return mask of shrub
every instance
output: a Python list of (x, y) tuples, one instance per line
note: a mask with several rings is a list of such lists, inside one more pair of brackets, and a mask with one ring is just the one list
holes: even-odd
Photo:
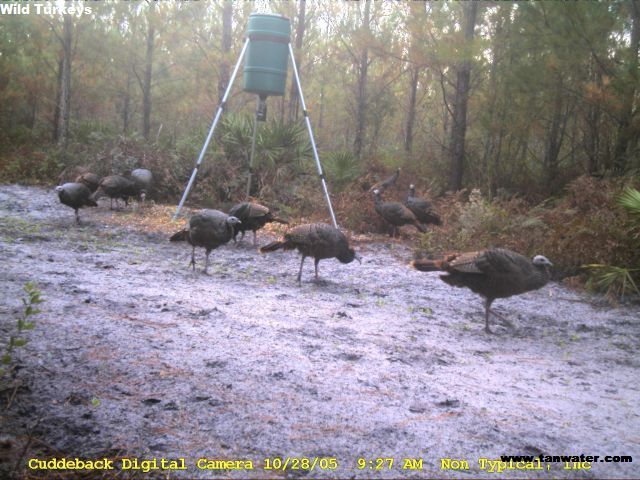
[(349, 151), (336, 151), (325, 154), (322, 160), (327, 179), (334, 191), (339, 192), (343, 190), (354, 182), (357, 178), (361, 176), (362, 172), (361, 166), (357, 163), (353, 152)]
[(24, 290), (27, 294), (27, 297), (21, 299), (24, 307), (22, 314), (18, 317), (16, 325), (16, 334), (10, 335), (6, 344), (5, 351), (1, 358), (0, 362), (3, 366), (0, 369), (0, 378), (9, 371), (12, 360), (12, 354), (15, 348), (24, 347), (29, 341), (22, 336), (25, 331), (34, 329), (35, 325), (30, 319), (32, 316), (37, 315), (41, 311), (35, 306), (44, 301), (41, 297), (41, 293), (34, 282), (29, 282), (24, 286)]
[[(603, 291), (611, 298), (622, 298), (630, 292), (640, 295), (638, 284), (640, 280), (639, 255), (636, 253), (635, 258), (632, 256), (629, 263), (624, 266), (616, 266), (604, 264), (589, 264), (584, 266), (589, 276), (587, 285), (590, 289)], [(628, 211), (632, 218), (631, 225), (627, 230), (627, 241), (635, 252), (640, 251), (640, 192), (627, 186), (617, 198), (618, 204)]]
[[(617, 200), (624, 187), (624, 180), (600, 180), (583, 175), (570, 183), (562, 197), (550, 199), (534, 207), (517, 198), (488, 201), (477, 191), (473, 191), (466, 200), (463, 192), (446, 196), (438, 203), (439, 212), (443, 217), (443, 226), (432, 228), (430, 232), (421, 236), (418, 243), (418, 255), (448, 251), (481, 249), (489, 247), (505, 247), (529, 256), (544, 253), (555, 265), (554, 271), (561, 276), (580, 274), (583, 265), (615, 265), (633, 269), (640, 265), (640, 249), (637, 242), (637, 227), (628, 212), (621, 208)], [(636, 274), (632, 269), (626, 284), (629, 289)], [(600, 270), (611, 277), (612, 270)]]

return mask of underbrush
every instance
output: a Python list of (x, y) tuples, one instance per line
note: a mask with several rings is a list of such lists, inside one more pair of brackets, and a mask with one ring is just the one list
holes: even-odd
[[(619, 203), (626, 186), (638, 188), (639, 178), (598, 179), (584, 175), (569, 183), (562, 194), (534, 206), (518, 196), (488, 200), (477, 190), (446, 194), (435, 200), (425, 193), (424, 177), (409, 165), (400, 175), (396, 183), (382, 194), (385, 200), (404, 201), (409, 183), (418, 183), (418, 195), (432, 200), (443, 226), (430, 226), (426, 234), (414, 233), (413, 227), (404, 227), (404, 233), (417, 237), (417, 255), (494, 247), (508, 248), (529, 256), (544, 254), (556, 265), (555, 272), (562, 277), (574, 277), (574, 283), (584, 284), (588, 279), (594, 287), (613, 292), (633, 290), (640, 278), (640, 215)], [(177, 203), (181, 197), (198, 155), (204, 133), (197, 133), (171, 148), (147, 143), (136, 137), (104, 135), (98, 132), (87, 136), (82, 143), (73, 143), (64, 151), (55, 146), (22, 145), (4, 149), (0, 155), (0, 181), (54, 185), (75, 179), (80, 168), (87, 168), (98, 175), (125, 174), (135, 168), (148, 168), (153, 172), (155, 187), (149, 196), (158, 202)], [(305, 132), (300, 125), (287, 125), (271, 122), (260, 127), (251, 193), (253, 197), (296, 223), (303, 221), (331, 221)], [(242, 116), (230, 116), (221, 126), (205, 157), (187, 203), (192, 206), (225, 209), (245, 198), (251, 122)], [(389, 228), (375, 211), (371, 187), (394, 172), (382, 159), (367, 159), (358, 164), (349, 152), (320, 152), (336, 216), (341, 227), (360, 233), (385, 233)]]
[[(554, 271), (560, 277), (576, 277), (572, 282), (583, 283), (591, 279), (590, 284), (594, 287), (608, 287), (607, 282), (598, 281), (598, 275), (608, 273), (610, 277), (617, 272), (621, 282), (626, 281), (629, 286), (637, 283), (640, 264), (640, 251), (638, 239), (638, 223), (630, 212), (620, 204), (619, 199), (626, 186), (633, 183), (633, 179), (602, 180), (582, 175), (568, 185), (563, 195), (533, 206), (518, 198), (499, 199), (489, 202), (477, 189), (466, 195), (465, 191), (442, 198), (438, 203), (438, 210), (443, 218), (443, 226), (434, 228), (419, 237), (417, 255), (422, 255), (439, 252), (481, 249), (491, 247), (501, 247), (508, 248), (528, 256), (539, 254), (545, 255), (555, 264)], [(586, 268), (597, 264), (600, 268)]]

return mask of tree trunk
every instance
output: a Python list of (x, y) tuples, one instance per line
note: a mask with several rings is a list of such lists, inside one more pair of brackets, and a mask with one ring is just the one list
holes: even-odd
[[(602, 114), (602, 110), (598, 103), (592, 100), (588, 106), (586, 116), (586, 126), (583, 135), (583, 142), (587, 158), (587, 173), (594, 174), (600, 170), (600, 163), (599, 159), (600, 153), (600, 122)], [(599, 89), (602, 88), (602, 73), (592, 56), (590, 64), (591, 74), (591, 80), (596, 84)]]
[(320, 99), (319, 112), (318, 123), (317, 127), (318, 131), (322, 130), (323, 126), (324, 114), (325, 92), (325, 84), (324, 81), (321, 85), (320, 90)]
[[(458, 69), (454, 102), (453, 103), (453, 123), (451, 131), (451, 163), (449, 185), (449, 190), (456, 191), (462, 188), (465, 148), (466, 124), (467, 111), (469, 92), (471, 61), (468, 59), (462, 62)], [(473, 40), (477, 13), (477, 2), (471, 1), (463, 5), (464, 15), (464, 49), (469, 48)]]
[(221, 102), (229, 83), (230, 77), (229, 52), (231, 51), (232, 41), (232, 27), (233, 5), (232, 0), (225, 0), (223, 10), (223, 23), (221, 44), (222, 58), (219, 72), (218, 91), (218, 101)]
[(125, 91), (123, 101), (122, 115), (123, 129), (123, 133), (126, 134), (129, 129), (129, 125), (131, 102), (131, 72), (130, 67), (127, 71), (127, 77)]
[(543, 162), (547, 186), (550, 190), (550, 194), (554, 191), (557, 183), (558, 167), (558, 159), (565, 133), (568, 116), (568, 108), (566, 112), (564, 98), (566, 94), (564, 90), (562, 76), (558, 74), (557, 83), (554, 87), (555, 93), (552, 118), (548, 131), (547, 140)]
[[(301, 65), (300, 66), (301, 57), (300, 53), (302, 46), (305, 27), (306, 4), (306, 0), (301, 0), (299, 3), (299, 9), (297, 21), (295, 45), (295, 62), (299, 72)], [(289, 109), (289, 121), (292, 122), (298, 118), (299, 112), (299, 97), (295, 77), (292, 81), (291, 86), (288, 109)]]
[[(503, 85), (499, 81), (504, 70), (499, 70), (500, 66), (504, 64), (505, 40), (505, 30), (509, 28), (509, 24), (513, 8), (512, 4), (501, 5), (501, 11), (495, 23), (495, 32), (492, 38), (492, 46), (491, 63), (489, 68), (488, 103), (486, 117), (486, 132), (483, 136), (486, 140), (484, 153), (481, 165), (482, 171), (486, 173), (486, 183), (489, 196), (489, 200), (495, 198), (499, 185), (501, 169), (502, 144), (506, 133), (506, 114), (507, 107), (503, 99), (511, 97), (511, 87), (508, 82)], [(513, 55), (509, 54), (507, 60), (507, 72), (513, 64)]]
[(63, 51), (59, 58), (58, 64), (58, 68), (56, 86), (56, 96), (52, 126), (52, 138), (53, 142), (57, 143), (59, 138), (58, 126), (60, 117), (60, 101), (62, 89), (63, 61), (64, 63), (64, 47)]
[(634, 128), (632, 122), (634, 114), (634, 100), (636, 93), (636, 87), (638, 80), (638, 57), (640, 42), (640, 7), (635, 0), (628, 0), (628, 4), (632, 15), (632, 25), (631, 38), (628, 55), (628, 61), (629, 77), (625, 80), (627, 86), (622, 96), (623, 100), (623, 108), (620, 119), (616, 144), (614, 151), (614, 172), (619, 175), (624, 174), (628, 167), (629, 145), (635, 143), (637, 133)]
[(144, 139), (148, 141), (151, 127), (150, 123), (151, 107), (151, 83), (152, 75), (153, 55), (154, 45), (155, 27), (151, 18), (149, 16), (149, 21), (147, 35), (146, 48), (145, 67), (143, 83), (143, 133)]
[(408, 109), (406, 121), (404, 144), (404, 149), (408, 157), (412, 153), (413, 134), (413, 129), (416, 112), (417, 89), (420, 71), (420, 67), (416, 65), (411, 67), (410, 66), (411, 74), (410, 92)]
[(356, 159), (359, 160), (361, 156), (364, 139), (366, 112), (366, 105), (367, 101), (366, 92), (368, 65), (369, 65), (367, 44), (370, 28), (370, 8), (371, 0), (365, 0), (364, 7), (364, 15), (362, 27), (366, 38), (363, 44), (361, 55), (358, 67), (357, 94), (357, 102), (356, 129), (354, 143), (354, 154)]
[(57, 134), (58, 145), (66, 149), (68, 141), (70, 110), (71, 57), (72, 51), (73, 24), (71, 15), (64, 15), (63, 26), (63, 36), (62, 40), (63, 46), (63, 54), (61, 74), (59, 112)]

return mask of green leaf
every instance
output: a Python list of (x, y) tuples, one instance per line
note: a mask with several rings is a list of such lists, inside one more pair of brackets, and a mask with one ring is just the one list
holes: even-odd
[(94, 397), (93, 399), (92, 397), (91, 403), (93, 407), (98, 407), (100, 404), (101, 403), (99, 399)]
[(631, 291), (640, 294), (638, 287), (633, 278), (632, 274), (639, 271), (640, 269), (632, 269), (602, 264), (590, 264), (582, 266), (590, 272), (590, 276), (587, 285), (590, 289), (594, 287), (598, 290), (604, 291), (609, 295), (614, 295), (622, 297)]
[(0, 361), (2, 364), (6, 365), (10, 364), (11, 360), (11, 356), (7, 353), (5, 353), (2, 357)]
[(629, 187), (627, 187), (618, 197), (618, 203), (628, 210), (633, 214), (640, 215), (640, 191)]
[(15, 345), (13, 346), (21, 347), (27, 344), (28, 342), (28, 340), (23, 338), (16, 338), (13, 343)]

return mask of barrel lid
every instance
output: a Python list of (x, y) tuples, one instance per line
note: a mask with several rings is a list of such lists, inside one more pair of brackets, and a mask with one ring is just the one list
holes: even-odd
[(256, 13), (252, 13), (248, 16), (251, 17), (272, 17), (289, 21), (291, 20), (287, 17), (283, 15), (279, 14), (272, 14)]
[(290, 43), (291, 27), (290, 20), (284, 16), (276, 14), (264, 14), (252, 13), (249, 17), (245, 38), (261, 41), (270, 41), (278, 43)]

